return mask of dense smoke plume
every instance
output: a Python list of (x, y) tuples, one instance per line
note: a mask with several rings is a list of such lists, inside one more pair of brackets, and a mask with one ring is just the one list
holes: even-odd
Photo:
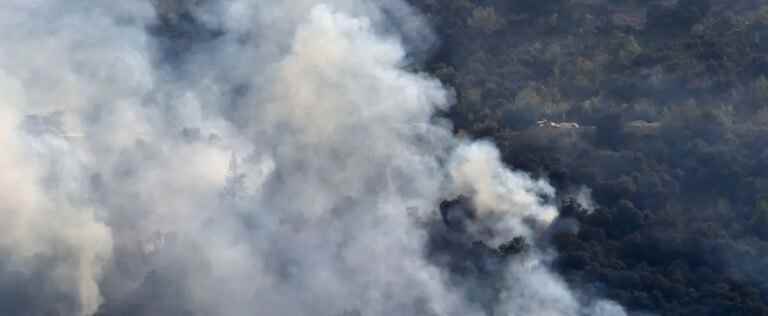
[[(435, 112), (451, 105), (452, 96), (448, 89), (427, 75), (408, 71), (433, 38), (422, 20), (406, 4), (395, 1), (106, 1), (8, 0), (0, 4), (0, 27), (9, 31), (0, 41), (0, 143), (5, 152), (0, 158), (0, 204), (4, 217), (0, 234), (0, 314), (15, 315), (487, 315), (625, 315), (620, 306), (574, 293), (546, 266), (553, 255), (541, 247), (543, 233), (558, 214), (552, 202), (555, 191), (546, 182), (505, 168), (494, 145), (453, 138), (449, 125), (434, 118)], [(499, 288), (490, 300), (469, 299), (473, 287), (427, 256), (432, 225), (438, 224), (440, 201), (468, 196), (475, 231), (462, 235), (494, 248), (516, 237), (525, 237), (533, 248), (517, 257), (495, 261)]]

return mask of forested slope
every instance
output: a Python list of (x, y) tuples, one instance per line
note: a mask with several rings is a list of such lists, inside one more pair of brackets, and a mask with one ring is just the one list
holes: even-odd
[(593, 210), (566, 198), (563, 202), (563, 217), (578, 220), (580, 230), (555, 233), (551, 238), (561, 255), (557, 265), (575, 286), (589, 287), (635, 310), (645, 310), (663, 315), (768, 315), (768, 258), (768, 122), (768, 2), (756, 0), (691, 0), (669, 1), (593, 0), (412, 0), (430, 19), (441, 42), (429, 61), (427, 69), (456, 90), (458, 104), (446, 115), (452, 119), (458, 132), (490, 138), (497, 142), (508, 164), (549, 178), (565, 196), (590, 187), (597, 208)]

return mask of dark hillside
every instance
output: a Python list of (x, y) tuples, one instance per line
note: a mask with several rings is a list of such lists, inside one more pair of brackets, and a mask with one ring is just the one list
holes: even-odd
[[(668, 315), (768, 315), (768, 251), (768, 71), (768, 4), (764, 1), (681, 0), (677, 1), (582, 0), (514, 1), (486, 0), (413, 0), (430, 18), (442, 40), (428, 70), (456, 89), (459, 103), (448, 113), (459, 131), (495, 139), (509, 165), (549, 177), (563, 192), (582, 186), (590, 187), (598, 208), (592, 211), (582, 209), (575, 203), (564, 201), (566, 212), (581, 223), (579, 233), (561, 233), (552, 238), (562, 254), (558, 267), (576, 284), (594, 286), (630, 308)], [(579, 125), (538, 127), (538, 121), (573, 122)]]

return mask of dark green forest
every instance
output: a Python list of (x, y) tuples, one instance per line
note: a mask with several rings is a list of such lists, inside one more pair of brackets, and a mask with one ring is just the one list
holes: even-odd
[(590, 188), (597, 208), (591, 211), (564, 194), (561, 221), (577, 221), (580, 229), (555, 232), (549, 238), (561, 255), (555, 264), (573, 286), (597, 292), (633, 310), (666, 315), (768, 315), (768, 105), (768, 2), (757, 0), (690, 0), (668, 1), (613, 0), (411, 0), (429, 18), (440, 41), (428, 61), (428, 71), (456, 90), (457, 105), (444, 114), (452, 120), (458, 133), (494, 140), (509, 165), (549, 179), (562, 192), (574, 192), (583, 187)]

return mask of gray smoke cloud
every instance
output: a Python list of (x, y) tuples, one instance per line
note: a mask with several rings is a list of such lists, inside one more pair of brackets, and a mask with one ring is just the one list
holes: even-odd
[[(346, 0), (243, 1), (109, 1), (7, 0), (0, 4), (0, 27), (8, 31), (0, 40), (0, 157), (0, 209), (5, 217), (0, 226), (0, 312), (15, 315), (485, 315), (625, 315), (615, 303), (579, 295), (547, 267), (554, 255), (539, 245), (542, 234), (557, 215), (550, 184), (504, 166), (493, 144), (454, 138), (449, 125), (434, 118), (435, 112), (451, 105), (451, 91), (427, 75), (409, 70), (434, 39), (424, 20), (404, 2)], [(500, 288), (491, 307), (467, 298), (471, 285), (451, 281), (450, 272), (426, 257), (430, 229), (440, 215), (439, 203), (463, 195), (471, 200), (476, 230), (470, 234), (493, 248), (519, 235), (534, 243), (531, 252), (500, 263)]]

